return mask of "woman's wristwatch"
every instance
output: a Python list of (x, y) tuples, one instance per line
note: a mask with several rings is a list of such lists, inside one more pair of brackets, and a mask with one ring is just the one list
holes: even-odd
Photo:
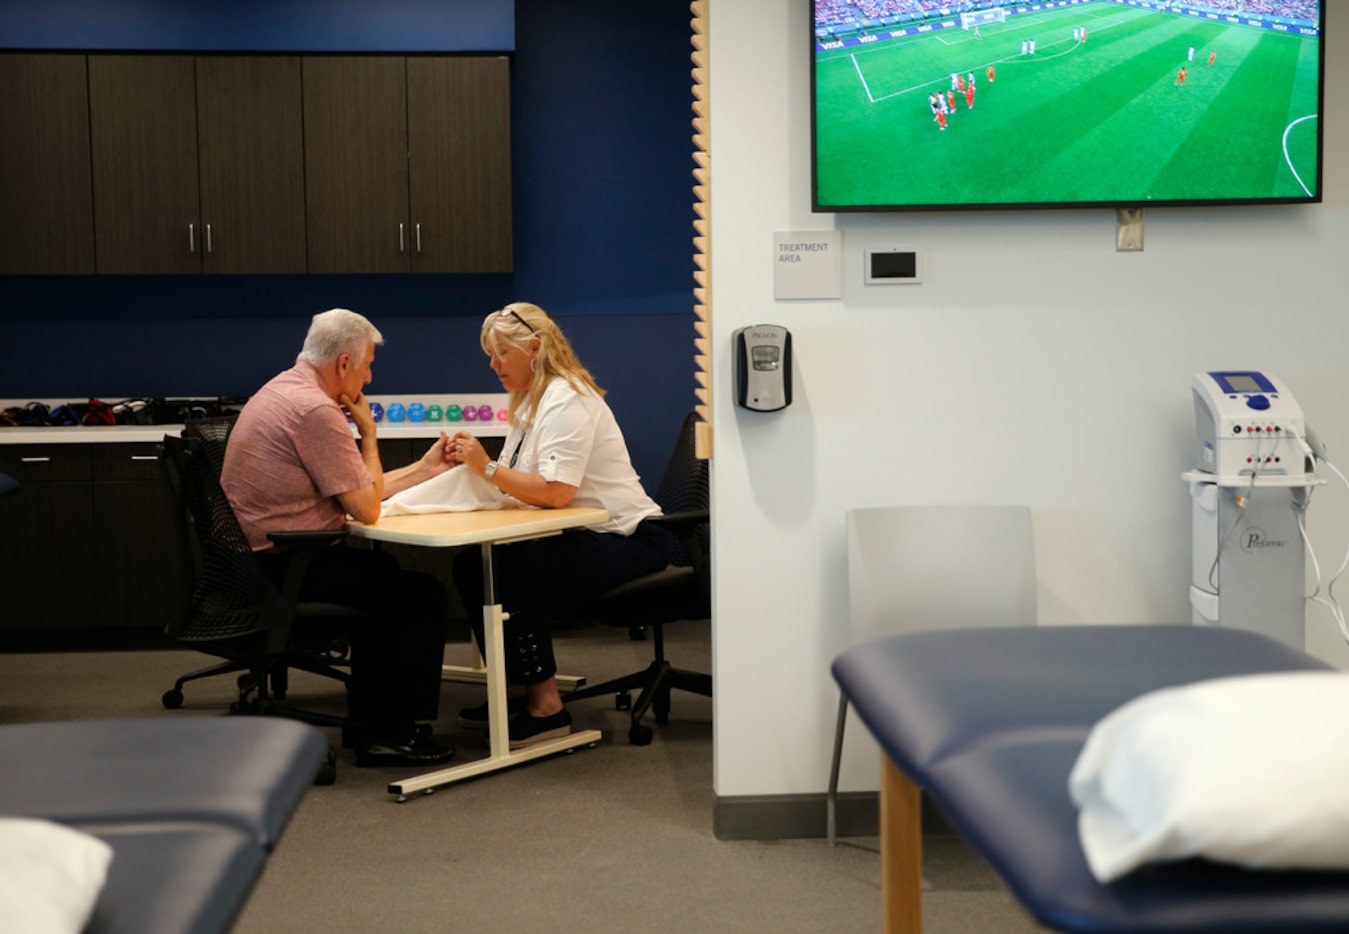
[(490, 461), (485, 467), (482, 476), (486, 481), (491, 482), (500, 465), (495, 461)]

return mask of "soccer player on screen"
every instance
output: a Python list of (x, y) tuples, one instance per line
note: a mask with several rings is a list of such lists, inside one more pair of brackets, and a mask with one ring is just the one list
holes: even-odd
[(1208, 64), (1211, 68), (1216, 60), (1216, 51), (1211, 51), (1208, 60)]
[(990, 83), (994, 82), (995, 78), (995, 69), (993, 64), (990, 64), (987, 68), (987, 78)]
[(930, 95), (929, 101), (933, 116), (934, 121), (939, 125), (939, 129), (943, 131), (946, 129), (946, 117), (943, 110), (942, 96), (938, 93), (934, 93)]
[(1183, 86), (1187, 76), (1187, 68), (1183, 65), (1179, 71), (1175, 81), (1175, 86)]

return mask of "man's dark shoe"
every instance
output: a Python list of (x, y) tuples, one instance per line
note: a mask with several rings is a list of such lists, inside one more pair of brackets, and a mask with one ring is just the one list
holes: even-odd
[(449, 743), (431, 736), (416, 735), (412, 738), (399, 741), (373, 741), (357, 747), (355, 751), (355, 765), (359, 767), (400, 766), (418, 766), (433, 765), (449, 761), (454, 755), (454, 749)]
[(568, 736), (571, 732), (571, 713), (565, 707), (556, 713), (545, 717), (534, 717), (526, 709), (509, 722), (509, 749), (514, 750), (522, 749), (543, 741)]
[[(360, 737), (370, 734), (366, 731), (360, 730), (348, 722), (341, 727), (341, 741), (343, 749), (354, 749), (367, 744)], [(424, 740), (432, 738), (432, 723), (416, 723), (411, 728), (414, 740)]]
[[(458, 725), (465, 729), (489, 729), (488, 710), (488, 703), (484, 701), (481, 705), (461, 708), (458, 714)], [(525, 709), (526, 701), (524, 696), (508, 698), (507, 703), (507, 710), (508, 718), (513, 717)]]

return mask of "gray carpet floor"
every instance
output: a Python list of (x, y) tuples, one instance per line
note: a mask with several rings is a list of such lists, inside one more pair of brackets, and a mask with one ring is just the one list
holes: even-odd
[[(711, 700), (676, 693), (671, 719), (647, 748), (628, 745), (625, 715), (606, 697), (574, 704), (575, 727), (604, 731), (600, 745), (459, 783), (398, 803), (385, 792), (388, 783), (416, 773), (405, 769), (357, 769), (343, 751), (335, 784), (309, 790), (236, 927), (237, 934), (305, 934), (309, 932), (557, 931), (620, 932), (867, 932), (880, 930), (879, 854), (876, 839), (850, 839), (831, 849), (824, 840), (718, 841), (713, 835)], [(202, 666), (203, 656), (179, 651), (0, 654), (0, 723), (120, 717), (220, 716), (232, 698), (229, 677), (189, 683), (183, 710), (165, 711), (158, 698), (178, 674)], [(1017, 933), (1037, 930), (988, 868), (951, 836), (928, 835), (924, 853), (924, 931)], [(564, 671), (584, 673), (592, 682), (642, 668), (649, 660), (649, 643), (630, 641), (624, 631), (596, 627), (558, 633), (558, 655)], [(460, 762), (488, 754), (482, 735), (456, 729), (456, 709), (482, 700), (481, 687), (445, 682), (439, 731), (453, 739)], [(710, 671), (707, 624), (672, 627), (667, 653), (681, 667)], [(332, 681), (294, 673), (291, 700), (340, 712), (343, 698)], [(449, 645), (447, 661), (467, 664), (467, 645)]]

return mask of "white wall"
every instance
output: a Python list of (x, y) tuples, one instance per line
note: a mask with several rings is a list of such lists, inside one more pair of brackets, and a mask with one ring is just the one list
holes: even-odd
[[(713, 462), (714, 561), (715, 789), (719, 796), (813, 793), (825, 789), (837, 693), (827, 666), (849, 644), (843, 516), (849, 508), (899, 503), (1020, 502), (1032, 506), (1038, 556), (1041, 624), (1189, 622), (1190, 496), (1179, 475), (1192, 461), (1191, 375), (1205, 369), (1250, 368), (1270, 371), (1286, 381), (1341, 469), (1349, 471), (1348, 281), (1349, 277), (1349, 19), (1331, 15), (1325, 130), (1326, 200), (1321, 206), (1150, 210), (1143, 253), (1117, 253), (1113, 210), (903, 215), (813, 215), (809, 209), (809, 21), (802, 0), (711, 0), (710, 45), (715, 456)], [(730, 346), (734, 329), (763, 321), (787, 326), (794, 333), (795, 402), (779, 414), (750, 413), (734, 407)], [(846, 259), (842, 302), (774, 302), (771, 244), (774, 230), (842, 230)], [(927, 281), (920, 286), (866, 287), (861, 284), (861, 250), (899, 244), (927, 249)], [(1321, 564), (1337, 566), (1349, 542), (1349, 491), (1333, 485), (1318, 493), (1309, 519)], [(876, 789), (878, 768), (874, 745), (854, 720), (845, 758), (843, 789)], [(1349, 666), (1349, 653), (1323, 609), (1308, 611), (1308, 647), (1338, 665)]]

